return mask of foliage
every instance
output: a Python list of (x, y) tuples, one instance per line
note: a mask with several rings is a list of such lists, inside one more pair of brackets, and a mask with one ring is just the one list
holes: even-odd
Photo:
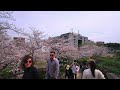
[(68, 56), (64, 57), (66, 56), (62, 57), (59, 57), (59, 63), (64, 66), (64, 65), (69, 64), (70, 64), (74, 61)]
[(45, 79), (45, 77), (46, 71), (45, 71), (41, 69), (46, 68), (46, 65), (47, 63), (43, 61), (39, 60), (37, 60), (39, 61), (35, 63), (35, 67), (38, 68), (38, 72), (39, 72), (40, 79)]
[(35, 63), (35, 66), (38, 68), (46, 68), (46, 62), (42, 61), (39, 60), (39, 61)]
[(120, 50), (120, 43), (108, 43), (104, 45), (110, 49), (110, 53), (114, 54), (117, 53), (118, 50)]
[[(15, 25), (8, 22), (8, 20), (15, 20), (12, 15), (13, 13), (14, 12), (6, 11), (0, 11), (0, 64), (1, 64), (6, 67), (3, 69), (7, 68), (7, 66), (11, 64), (11, 65), (14, 69), (15, 67), (14, 66), (16, 65), (12, 65), (12, 63), (17, 63), (15, 62), (21, 58), (17, 57), (19, 56), (18, 54), (18, 50), (19, 51), (17, 47), (15, 47), (15, 45), (13, 41), (9, 35), (7, 34), (7, 30), (14, 30), (12, 31), (16, 30), (14, 31), (18, 30)], [(22, 54), (24, 54), (23, 52)]]
[(0, 72), (0, 76), (3, 78), (6, 78), (10, 76), (11, 75), (13, 75), (12, 70), (11, 72), (12, 68), (8, 67), (6, 68)]
[(87, 61), (89, 59), (87, 58), (81, 58), (80, 61)]
[(97, 64), (98, 68), (100, 68), (105, 71), (107, 72), (111, 72), (116, 74), (120, 74), (120, 61), (119, 61), (114, 58), (107, 58), (109, 57), (105, 58), (107, 57), (102, 57), (100, 62), (98, 63)]
[(59, 72), (60, 78), (64, 79), (65, 71), (65, 66), (60, 66), (60, 74)]
[(116, 59), (120, 59), (120, 50), (116, 51), (116, 52), (114, 56)]
[(69, 39), (55, 38), (50, 38), (47, 40), (47, 44), (49, 48), (50, 46), (50, 50), (54, 50), (56, 53), (58, 59), (59, 57), (59, 60), (63, 59), (66, 60), (64, 59), (70, 60), (67, 62), (71, 62), (72, 59), (72, 61), (80, 57), (80, 53), (77, 48), (76, 48), (73, 46), (69, 44), (71, 43), (66, 43), (67, 40), (69, 42)]
[(38, 70), (40, 78), (41, 79), (45, 79), (45, 77), (46, 71), (42, 71)]
[(116, 50), (120, 49), (120, 44), (118, 43), (108, 43), (104, 45), (111, 48), (112, 48)]

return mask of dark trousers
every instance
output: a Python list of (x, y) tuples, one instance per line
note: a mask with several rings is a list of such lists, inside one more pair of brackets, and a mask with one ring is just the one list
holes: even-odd
[(66, 78), (71, 79), (71, 76), (69, 75), (65, 75), (65, 79), (68, 79)]
[(65, 75), (65, 80), (66, 78), (70, 79), (74, 79), (74, 74), (73, 73), (69, 75)]
[(74, 74), (74, 79), (77, 79), (77, 74)]

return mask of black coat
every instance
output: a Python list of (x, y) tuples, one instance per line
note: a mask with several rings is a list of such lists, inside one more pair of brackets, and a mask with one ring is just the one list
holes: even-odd
[(30, 68), (26, 68), (24, 71), (24, 73), (22, 79), (39, 79), (39, 74), (36, 68), (34, 67), (28, 67)]
[(70, 68), (67, 70), (66, 68), (65, 73), (65, 77), (68, 76), (68, 78), (73, 79), (74, 77), (74, 75), (71, 68)]

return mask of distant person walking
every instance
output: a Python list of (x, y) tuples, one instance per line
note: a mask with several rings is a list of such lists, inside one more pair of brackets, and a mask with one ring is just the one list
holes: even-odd
[(96, 69), (96, 62), (92, 59), (91, 58), (89, 62), (88, 60), (88, 66), (89, 68), (83, 71), (82, 79), (105, 79), (104, 75), (103, 74), (100, 70)]
[(67, 64), (65, 71), (65, 79), (75, 79), (73, 77), (73, 73), (71, 67), (68, 65)]
[(72, 67), (72, 71), (74, 75), (74, 79), (77, 79), (77, 75), (79, 71), (79, 67), (75, 61)]
[(29, 55), (25, 55), (22, 60), (21, 62), (21, 66), (24, 71), (22, 78), (23, 79), (39, 79), (39, 75), (37, 70), (35, 66), (34, 68), (34, 62), (33, 57), (32, 57)]
[(46, 75), (46, 79), (58, 79), (59, 77), (59, 62), (57, 58), (55, 58), (55, 53), (56, 52), (52, 51), (50, 53), (50, 58), (47, 62), (47, 68)]

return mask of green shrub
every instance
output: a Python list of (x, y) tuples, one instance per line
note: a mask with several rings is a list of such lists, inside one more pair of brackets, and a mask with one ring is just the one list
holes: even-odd
[(83, 62), (88, 60), (88, 58), (81, 58), (80, 61)]
[(120, 50), (117, 50), (114, 56), (116, 59), (120, 59)]
[(41, 79), (45, 79), (45, 77), (46, 71), (39, 71), (40, 80)]
[(4, 69), (3, 69), (1, 73), (1, 76), (4, 78), (6, 78), (12, 75), (13, 75), (13, 73), (9, 71), (13, 68), (8, 67)]
[(120, 62), (118, 61), (114, 58), (109, 58), (103, 57), (105, 58), (102, 57), (100, 62), (98, 64), (97, 62), (97, 67), (102, 69), (108, 72), (115, 73), (116, 74), (120, 74)]
[(60, 71), (59, 75), (60, 73), (60, 78), (64, 79), (65, 70), (65, 66), (60, 66)]

